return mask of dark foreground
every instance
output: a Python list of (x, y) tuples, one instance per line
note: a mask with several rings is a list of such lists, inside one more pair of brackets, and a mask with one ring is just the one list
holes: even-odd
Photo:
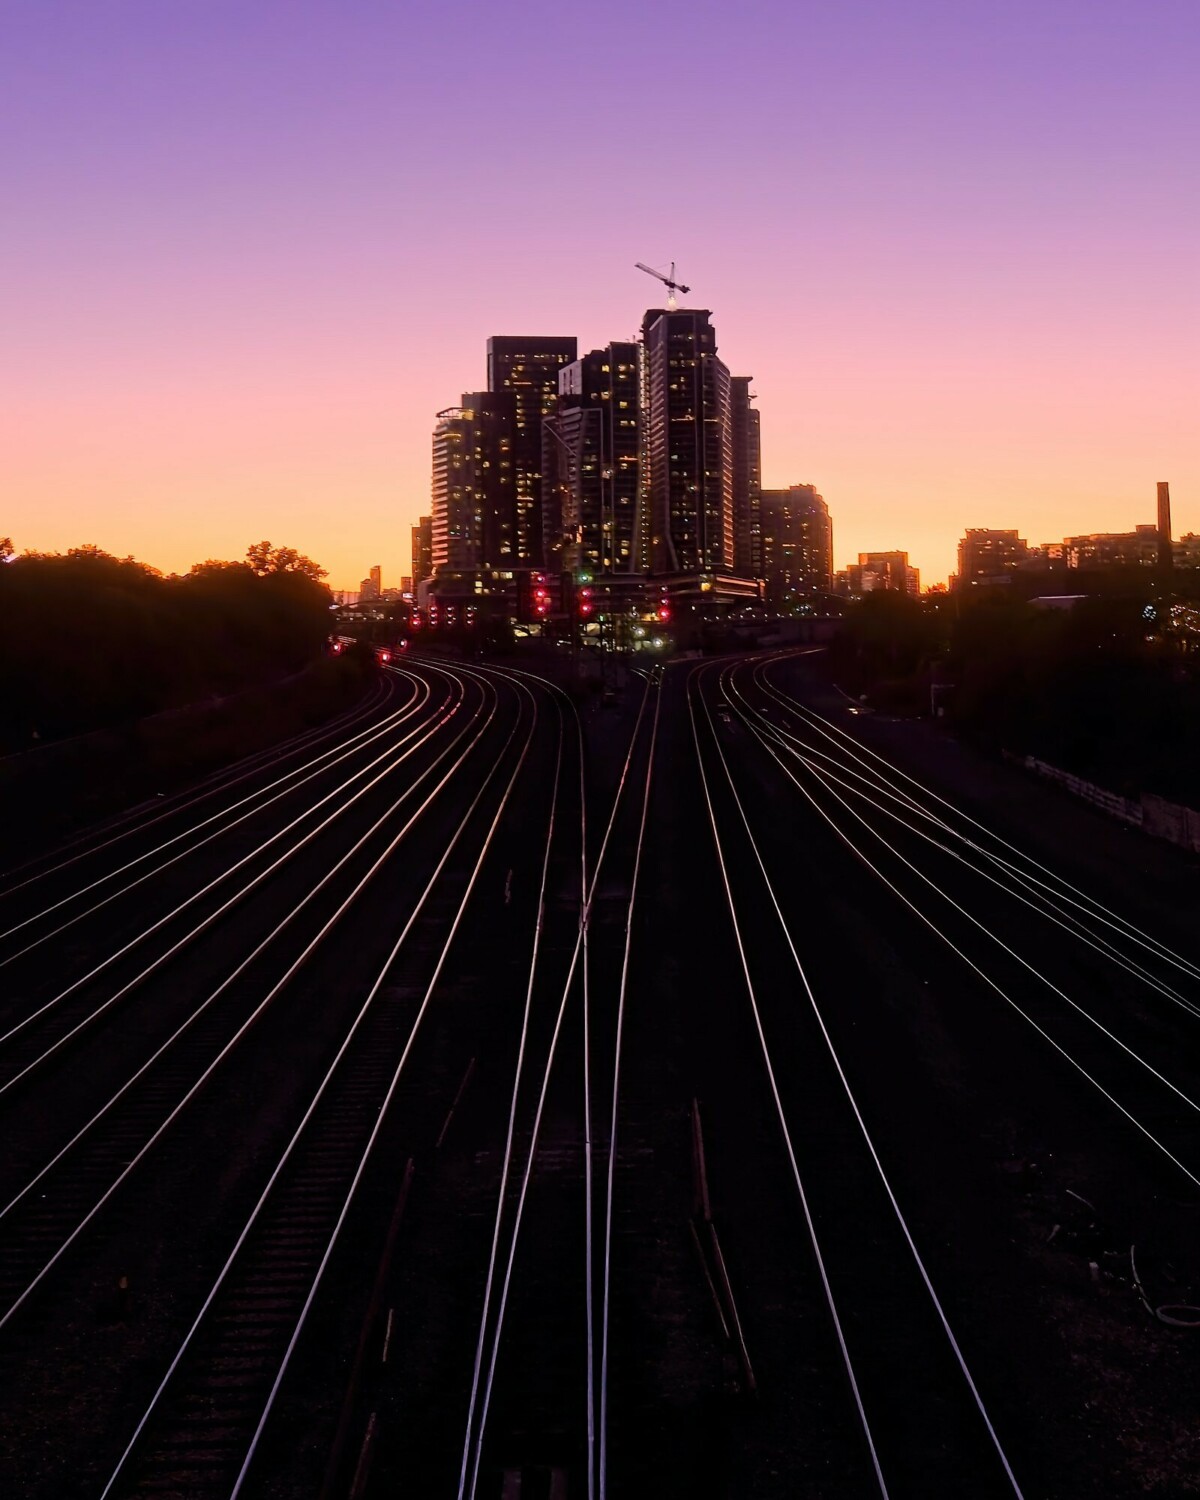
[(796, 653), (635, 675), (616, 702), (576, 712), (550, 685), (505, 668), (407, 662), (377, 699), (216, 781), (6, 875), (0, 900), (0, 1378), (5, 1415), (0, 1490), (25, 1497), (124, 1496), (1176, 1496), (1196, 1493), (1200, 1188), (1195, 1065), (1200, 1008), (1195, 865), (917, 727), (853, 718)]

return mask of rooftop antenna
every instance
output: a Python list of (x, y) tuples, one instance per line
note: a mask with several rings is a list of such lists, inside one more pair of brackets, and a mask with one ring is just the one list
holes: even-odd
[(689, 287), (675, 280), (675, 262), (670, 263), (670, 274), (667, 275), (645, 264), (638, 262), (636, 268), (664, 283), (668, 289), (667, 307), (669, 311), (675, 311), (677, 307), (676, 291), (686, 295), (690, 291)]

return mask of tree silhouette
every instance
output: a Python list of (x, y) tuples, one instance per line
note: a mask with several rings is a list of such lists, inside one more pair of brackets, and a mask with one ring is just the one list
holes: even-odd
[(270, 541), (264, 540), (252, 545), (247, 551), (246, 562), (255, 574), (259, 576), (282, 573), (298, 573), (316, 582), (327, 576), (326, 571), (311, 559), (288, 547), (273, 547)]
[(0, 568), (0, 612), (5, 622), (5, 650), (0, 656), (0, 700), (6, 705), (0, 744), (13, 750), (38, 740), (123, 723), (157, 711), (274, 680), (299, 669), (319, 654), (329, 630), (329, 592), (315, 577), (320, 567), (287, 548), (268, 549), (266, 570), (260, 574), (247, 562), (205, 561), (182, 577), (167, 577), (129, 557), (117, 558), (90, 543), (61, 554), (23, 553)]

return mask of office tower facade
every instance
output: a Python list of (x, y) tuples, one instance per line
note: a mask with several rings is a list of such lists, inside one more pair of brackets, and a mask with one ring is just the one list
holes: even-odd
[(563, 367), (559, 374), (557, 410), (542, 422), (542, 482), (544, 558), (547, 570), (600, 575), (629, 572), (635, 568), (637, 519), (640, 490), (640, 398), (639, 349), (634, 342), (614, 342)]
[(765, 601), (770, 608), (785, 613), (810, 603), (818, 596), (832, 591), (833, 578), (832, 523), (826, 502), (812, 485), (797, 484), (785, 489), (763, 489), (760, 498), (762, 549), (761, 571), (765, 581)]
[(514, 500), (514, 402), (510, 393), (481, 392), (464, 394), (460, 405), (438, 413), (433, 438), (432, 510), (431, 529), (433, 571), (460, 573), (487, 567), (513, 566), (518, 559), (519, 541)]
[(420, 516), (417, 525), (411, 528), (411, 544), (412, 582), (414, 586), (422, 582), (433, 575), (433, 525), (432, 516)]
[[(512, 510), (511, 535), (502, 560), (515, 565), (540, 567), (543, 563), (542, 466), (542, 421), (556, 410), (559, 371), (577, 359), (577, 340), (573, 337), (521, 336), (492, 336), (487, 343), (487, 381), (489, 394), (506, 394), (512, 403)], [(492, 566), (501, 559), (487, 558)]]
[(958, 568), (955, 587), (965, 588), (984, 580), (995, 581), (1020, 570), (1030, 559), (1030, 550), (1025, 540), (1021, 538), (1016, 530), (1002, 530), (983, 528), (968, 528), (958, 545)]
[(731, 393), (729, 368), (717, 357), (715, 333), (707, 310), (661, 310), (647, 310), (642, 325), (643, 361), (643, 500), (649, 524), (648, 563), (655, 572), (683, 572), (733, 568), (735, 559), (731, 427)]
[(754, 399), (750, 391), (751, 377), (731, 377), (731, 453), (734, 535), (734, 568), (752, 578), (760, 576), (763, 569), (761, 517), (761, 432), (759, 411), (751, 404)]

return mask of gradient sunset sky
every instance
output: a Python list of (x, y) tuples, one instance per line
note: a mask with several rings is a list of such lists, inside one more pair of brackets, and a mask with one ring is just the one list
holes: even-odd
[(862, 549), (907, 547), (926, 584), (946, 577), (964, 526), (1017, 527), (1032, 543), (1154, 520), (1155, 481), (1170, 480), (1176, 533), (1200, 529), (1200, 0), (767, 0), (596, 4), (353, 0), (0, 0), (0, 121), (5, 139), (0, 247), (0, 528), (22, 549), (58, 550), (87, 541), (174, 572), (266, 537), (317, 557), (335, 587), (352, 587), (378, 561), (390, 586), (409, 568), (408, 527), (427, 507), (433, 413), (486, 382), (485, 342), (490, 333), (576, 333), (583, 350), (633, 333), (658, 296), (632, 262), (677, 263), (692, 305), (712, 308), (721, 356), (759, 392), (766, 485), (814, 482), (831, 504), (838, 566)]

